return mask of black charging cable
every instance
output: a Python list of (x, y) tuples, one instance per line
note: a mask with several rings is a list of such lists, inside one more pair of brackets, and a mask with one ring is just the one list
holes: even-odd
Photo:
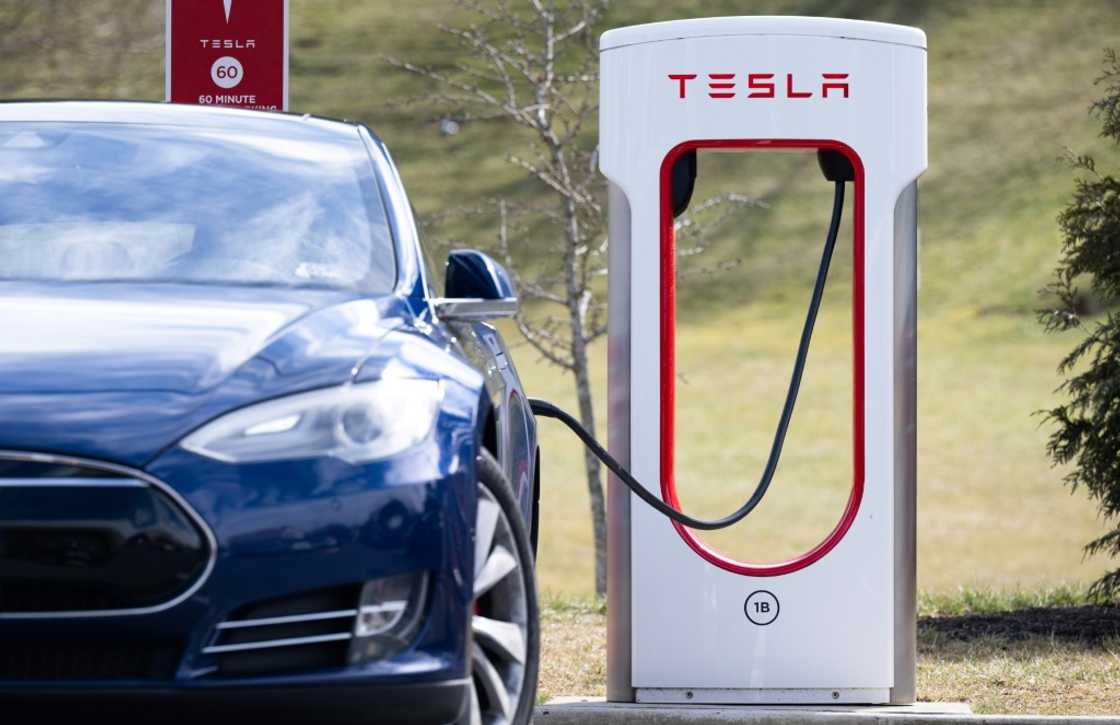
[(792, 374), (782, 411), (764, 471), (752, 495), (739, 509), (723, 518), (708, 520), (694, 518), (667, 504), (638, 481), (608, 453), (574, 417), (553, 404), (543, 400), (530, 398), (528, 402), (533, 413), (537, 416), (556, 419), (565, 424), (620, 481), (647, 504), (671, 520), (690, 528), (700, 530), (714, 530), (726, 528), (742, 520), (756, 508), (767, 492), (776, 473), (797, 398), (815, 325), (822, 299), (841, 221), (845, 194), (845, 182), (853, 177), (850, 165), (843, 168), (844, 158), (839, 171), (826, 167), (826, 161), (822, 156), (821, 165), (827, 178), (836, 182), (831, 220), (798, 347)]

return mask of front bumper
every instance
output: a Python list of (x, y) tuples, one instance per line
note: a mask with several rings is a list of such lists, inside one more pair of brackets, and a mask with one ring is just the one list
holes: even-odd
[(470, 679), (453, 679), (423, 683), (399, 684), (300, 685), (253, 687), (246, 686), (120, 689), (107, 690), (94, 688), (64, 687), (13, 688), (0, 685), (0, 698), (6, 714), (25, 709), (39, 719), (56, 715), (96, 714), (100, 718), (117, 713), (134, 715), (137, 707), (152, 708), (144, 711), (146, 722), (184, 721), (197, 723), (199, 715), (207, 715), (212, 719), (219, 708), (223, 719), (240, 712), (290, 722), (438, 723), (451, 723), (459, 718), (468, 702)]
[[(437, 722), (455, 720), (467, 692), (473, 527), (475, 499), (473, 436), (447, 435), (387, 461), (360, 467), (329, 460), (234, 466), (171, 449), (144, 470), (168, 486), (204, 521), (217, 542), (214, 566), (188, 598), (160, 611), (92, 616), (7, 617), (0, 611), (0, 700), (81, 705), (147, 700), (178, 705), (244, 705), (257, 711), (313, 708), (315, 718), (334, 712), (344, 718), (359, 712), (377, 722)], [(421, 624), (406, 648), (379, 659), (358, 661), (345, 653), (332, 665), (248, 672), (223, 669), (222, 656), (205, 652), (218, 641), (219, 626), (246, 612), (309, 593), (345, 591), (371, 579), (424, 571), (431, 582)], [(15, 645), (32, 660), (8, 662)]]

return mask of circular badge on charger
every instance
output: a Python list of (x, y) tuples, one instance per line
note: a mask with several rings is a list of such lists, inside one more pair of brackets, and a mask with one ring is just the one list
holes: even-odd
[(779, 602), (774, 594), (765, 590), (759, 590), (750, 594), (745, 601), (744, 608), (747, 617), (753, 624), (764, 626), (773, 622), (778, 616), (780, 609)]

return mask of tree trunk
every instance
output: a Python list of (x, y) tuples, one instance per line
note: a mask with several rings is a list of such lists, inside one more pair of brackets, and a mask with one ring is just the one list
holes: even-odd
[[(584, 447), (584, 458), (591, 511), (594, 542), (595, 574), (595, 590), (597, 595), (605, 597), (607, 588), (607, 554), (605, 504), (599, 461), (590, 450)], [(573, 339), (573, 355), (575, 362), (573, 373), (575, 379), (581, 424), (595, 437), (595, 422), (586, 350), (581, 334)]]
[[(567, 243), (565, 254), (566, 297), (569, 315), (570, 345), (579, 410), (580, 422), (592, 437), (596, 436), (593, 404), (588, 366), (584, 310), (582, 305), (586, 284), (580, 277), (576, 250), (582, 243), (577, 212), (573, 199), (569, 196), (564, 203)], [(598, 596), (605, 596), (607, 589), (607, 562), (605, 500), (598, 459), (585, 446), (584, 458), (593, 529), (595, 566), (595, 591)], [(554, 146), (554, 162), (562, 171), (562, 179), (568, 177), (561, 150)]]

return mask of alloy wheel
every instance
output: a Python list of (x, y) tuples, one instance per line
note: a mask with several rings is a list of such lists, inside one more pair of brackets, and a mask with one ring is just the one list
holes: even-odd
[(474, 641), (472, 660), (471, 725), (496, 725), (512, 723), (519, 705), (525, 680), (529, 618), (525, 578), (513, 530), (506, 515), (497, 501), (485, 486), (480, 485), (476, 526), (474, 588), (474, 613), (471, 624)]

